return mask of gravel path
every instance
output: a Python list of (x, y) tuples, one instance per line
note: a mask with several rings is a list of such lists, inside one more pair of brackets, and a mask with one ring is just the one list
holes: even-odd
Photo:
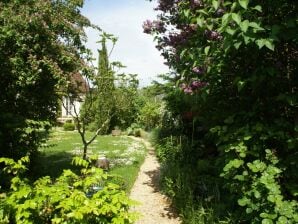
[(135, 182), (130, 194), (130, 198), (137, 201), (141, 203), (140, 205), (136, 206), (132, 209), (142, 214), (141, 219), (135, 224), (180, 224), (181, 222), (179, 218), (178, 218), (170, 204), (170, 200), (160, 193), (158, 185), (159, 181), (160, 171), (160, 167), (152, 147), (147, 141), (143, 140), (144, 145), (145, 144), (149, 151), (146, 157), (143, 165), (141, 166), (136, 182)]

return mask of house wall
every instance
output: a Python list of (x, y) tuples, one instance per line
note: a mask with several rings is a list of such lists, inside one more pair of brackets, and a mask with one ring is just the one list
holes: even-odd
[(67, 97), (63, 97), (62, 111), (61, 116), (63, 118), (67, 117), (72, 118), (70, 117), (75, 116), (75, 108), (78, 114), (79, 114), (81, 106), (83, 102), (80, 102), (76, 100), (71, 105), (69, 98)]

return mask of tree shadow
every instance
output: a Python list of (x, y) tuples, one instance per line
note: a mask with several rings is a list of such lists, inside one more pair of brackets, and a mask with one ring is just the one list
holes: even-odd
[[(147, 175), (148, 175), (150, 180), (143, 183), (145, 184), (151, 187), (152, 187), (154, 193), (160, 192), (161, 191), (160, 184), (160, 169), (158, 168), (156, 169), (151, 171), (143, 172)], [(164, 212), (161, 213), (162, 218), (163, 217), (167, 217), (169, 219), (174, 219), (178, 218), (177, 211), (170, 199), (166, 198), (167, 204), (167, 206), (163, 208)]]
[(33, 159), (32, 167), (29, 169), (30, 171), (29, 175), (31, 180), (34, 181), (39, 178), (43, 176), (49, 176), (54, 179), (61, 175), (64, 169), (70, 169), (73, 171), (79, 171), (79, 168), (73, 165), (72, 164), (72, 159), (74, 156), (72, 153), (68, 152), (56, 152), (50, 154), (40, 153), (34, 158)]

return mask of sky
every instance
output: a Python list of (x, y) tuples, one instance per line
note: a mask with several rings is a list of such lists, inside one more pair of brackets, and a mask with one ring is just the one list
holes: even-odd
[[(152, 36), (143, 33), (142, 24), (146, 19), (155, 20), (157, 12), (152, 9), (156, 6), (156, 2), (150, 2), (146, 0), (85, 0), (85, 5), (82, 10), (82, 14), (88, 18), (92, 23), (97, 25), (106, 32), (113, 34), (119, 38), (111, 56), (110, 61), (119, 61), (127, 67), (122, 70), (123, 72), (128, 73), (138, 74), (141, 87), (149, 85), (152, 81), (157, 79), (157, 75), (168, 72), (168, 67), (164, 65), (164, 59), (160, 56), (160, 52), (155, 48), (155, 44)], [(91, 29), (87, 29), (86, 31), (88, 38), (87, 47), (91, 49), (96, 59), (98, 56), (97, 50), (101, 47), (99, 43), (96, 43), (100, 38), (98, 33)]]

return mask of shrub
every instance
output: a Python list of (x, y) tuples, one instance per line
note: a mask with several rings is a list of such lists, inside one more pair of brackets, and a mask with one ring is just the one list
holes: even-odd
[(64, 131), (74, 131), (75, 129), (75, 125), (73, 123), (69, 123), (67, 122), (65, 123), (64, 123), (63, 127)]
[(64, 170), (61, 176), (54, 180), (47, 176), (40, 178), (31, 186), (26, 179), (20, 178), (20, 174), (26, 169), (24, 163), (28, 162), (28, 158), (23, 158), (15, 163), (12, 159), (0, 158), (0, 162), (4, 162), (6, 166), (4, 170), (8, 173), (16, 174), (11, 181), (11, 191), (6, 194), (1, 194), (0, 203), (0, 223), (82, 223), (98, 223), (102, 224), (107, 223), (132, 223), (136, 218), (136, 213), (129, 213), (129, 206), (134, 203), (126, 196), (124, 191), (120, 190), (119, 186), (110, 181), (112, 177), (99, 168), (92, 167), (88, 161), (75, 157), (72, 162), (78, 166), (82, 167), (80, 173), (76, 174), (70, 170)]
[[(297, 171), (297, 118), (297, 48), (298, 44), (296, 31), (298, 27), (297, 18), (297, 5), (292, 1), (251, 1), (247, 0), (229, 1), (206, 0), (202, 1), (166, 1), (160, 0), (157, 9), (161, 11), (156, 21), (144, 23), (144, 32), (153, 34), (162, 53), (173, 72), (165, 77), (167, 82), (164, 86), (167, 107), (176, 118), (181, 118), (181, 135), (186, 135), (191, 147), (182, 147), (183, 153), (172, 161), (167, 159), (166, 164), (177, 163), (182, 177), (189, 172), (191, 177), (196, 177), (199, 169), (209, 175), (201, 179), (210, 181), (213, 175), (219, 179), (213, 182), (219, 186), (226, 211), (231, 212), (236, 223), (298, 223), (297, 207), (298, 178)], [(202, 186), (200, 181), (196, 183), (185, 178), (173, 178), (176, 194), (187, 185), (194, 192)], [(190, 164), (192, 168), (183, 172), (182, 163)], [(210, 166), (212, 161), (215, 166), (211, 169), (202, 169)], [(194, 195), (202, 196), (202, 191)], [(168, 157), (166, 152), (163, 156)]]

